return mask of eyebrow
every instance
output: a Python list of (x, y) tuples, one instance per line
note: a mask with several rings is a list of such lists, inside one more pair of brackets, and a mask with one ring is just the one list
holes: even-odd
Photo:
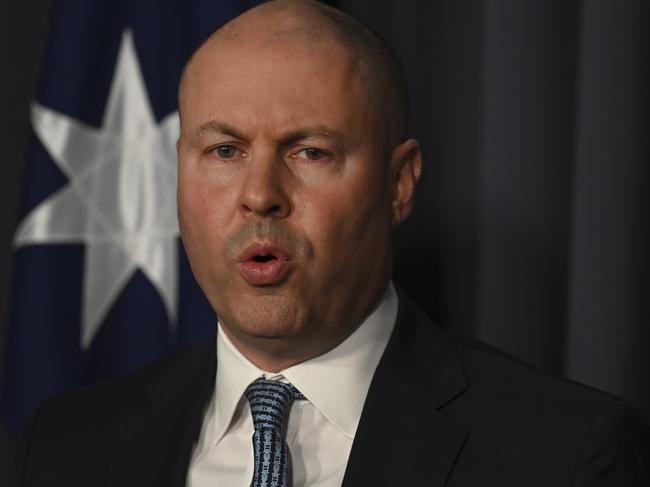
[(212, 120), (201, 125), (197, 128), (195, 132), (195, 136), (199, 137), (205, 133), (218, 133), (231, 136), (235, 138), (245, 140), (247, 137), (240, 131), (233, 126), (228, 123)]
[[(333, 139), (337, 142), (342, 142), (343, 138), (341, 134), (323, 125), (313, 125), (315, 126), (304, 127), (287, 133), (280, 137), (279, 141), (283, 144), (290, 144), (309, 137), (323, 137)], [(206, 133), (216, 133), (230, 136), (242, 140), (249, 140), (246, 134), (230, 124), (226, 122), (211, 120), (201, 125), (196, 129), (195, 134), (198, 137)]]

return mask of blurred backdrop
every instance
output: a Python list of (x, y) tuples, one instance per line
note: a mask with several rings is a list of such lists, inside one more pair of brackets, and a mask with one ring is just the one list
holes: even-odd
[[(623, 397), (650, 416), (650, 217), (650, 99), (650, 3), (643, 0), (409, 0), (341, 0), (333, 3), (368, 23), (392, 45), (403, 62), (410, 85), (410, 130), (423, 146), (426, 164), (413, 215), (397, 232), (395, 276), (442, 327), (491, 343), (553, 374), (566, 376)], [(17, 227), (33, 210), (68, 185), (71, 174), (60, 169), (30, 119), (30, 104), (35, 100), (61, 120), (66, 116), (90, 128), (102, 128), (124, 27), (133, 21), (134, 44), (157, 125), (175, 110), (173, 94), (182, 60), (211, 29), (253, 1), (96, 1), (27, 0), (3, 3), (2, 124), (3, 170), (0, 182), (0, 368), (3, 420), (0, 435), (0, 480), (8, 470), (14, 436), (39, 397), (119, 373), (208, 335), (215, 322), (186, 271), (182, 249), (173, 257), (179, 266), (175, 305), (164, 300), (163, 285), (142, 265), (129, 274), (103, 314), (98, 316), (92, 342), (84, 346), (79, 337), (90, 328), (78, 305), (84, 293), (83, 270), (88, 261), (85, 242), (46, 242), (13, 248)], [(156, 308), (129, 315), (130, 306), (150, 300)], [(106, 6), (86, 20), (81, 17), (94, 3)], [(122, 24), (107, 25), (115, 10), (123, 9)], [(109, 55), (104, 62), (92, 54), (98, 42)], [(193, 15), (188, 21), (175, 12), (180, 4)], [(75, 74), (80, 65), (94, 73), (90, 78)], [(85, 52), (85, 63), (64, 54)], [(143, 324), (136, 328), (122, 324), (127, 317)], [(99, 89), (95, 97), (84, 89), (92, 84)], [(177, 327), (167, 327), (171, 309)], [(155, 25), (159, 13), (166, 12), (160, 28)], [(213, 17), (203, 9), (220, 7)], [(163, 80), (155, 79), (160, 72), (172, 73)]]

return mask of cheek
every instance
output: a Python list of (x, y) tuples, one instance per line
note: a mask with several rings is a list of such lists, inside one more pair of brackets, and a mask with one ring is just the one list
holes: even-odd
[(321, 255), (338, 255), (343, 261), (347, 255), (354, 255), (363, 250), (369, 244), (373, 244), (377, 239), (385, 238), (384, 231), (390, 232), (390, 214), (385, 204), (378, 203), (378, 195), (370, 191), (362, 192), (341, 190), (339, 186), (336, 190), (322, 193), (316, 195), (312, 194), (304, 207), (305, 219), (308, 219), (312, 237), (315, 246), (320, 248)]
[(233, 205), (229, 202), (231, 193), (227, 188), (218, 187), (206, 178), (194, 175), (185, 175), (179, 178), (179, 192), (178, 201), (180, 218), (184, 224), (200, 228), (224, 225), (228, 218), (229, 208)]
[(178, 196), (179, 218), (183, 243), (191, 256), (202, 261), (208, 259), (213, 260), (220, 247), (219, 243), (228, 225), (230, 211), (228, 211), (229, 205), (228, 192), (213, 186), (200, 179), (180, 179)]

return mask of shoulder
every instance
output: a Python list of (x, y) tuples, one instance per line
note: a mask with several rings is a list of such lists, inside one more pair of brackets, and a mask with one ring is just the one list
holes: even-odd
[[(560, 421), (562, 417), (577, 414), (584, 416), (596, 415), (624, 402), (615, 396), (569, 379), (548, 374), (537, 369), (524, 361), (493, 346), (478, 340), (466, 338), (439, 328), (402, 290), (400, 296), (400, 313), (398, 321), (401, 348), (423, 358), (415, 365), (437, 369), (450, 370), (452, 363), (465, 381), (463, 393), (459, 397), (468, 402), (479, 401), (485, 410), (499, 406), (501, 410), (516, 410), (518, 415), (538, 415), (537, 420), (543, 420), (547, 416)], [(434, 380), (438, 374), (438, 370), (429, 370), (428, 376)]]
[(543, 373), (525, 362), (485, 343), (453, 337), (449, 337), (459, 355), (467, 383), (463, 399), (466, 404), (480, 403), (481, 407), (466, 411), (459, 409), (458, 414), (485, 416), (481, 419), (502, 420), (514, 428), (539, 429), (538, 437), (541, 441), (548, 436), (560, 434), (565, 437), (572, 432), (582, 432), (586, 434), (594, 429), (602, 419), (608, 417), (612, 411), (633, 411), (624, 401), (614, 395), (568, 379)]
[(581, 415), (588, 415), (591, 411), (597, 413), (622, 402), (618, 397), (563, 377), (554, 376), (540, 371), (524, 361), (483, 342), (450, 336), (449, 341), (457, 349), (468, 383), (468, 393), (487, 399), (492, 397), (494, 401), (510, 403), (521, 406), (526, 405), (534, 412), (540, 413), (545, 410), (551, 411), (554, 416), (561, 416), (562, 411), (580, 411)]
[[(152, 464), (156, 454), (162, 455), (154, 445), (171, 441), (180, 442), (176, 432), (184, 429), (193, 430), (200, 419), (204, 401), (212, 389), (216, 367), (215, 347), (213, 342), (179, 352), (125, 376), (96, 384), (46, 401), (39, 406), (23, 438), (16, 464), (15, 474), (17, 485), (51, 485), (54, 478), (54, 484), (84, 485), (88, 478), (94, 478), (97, 471), (109, 471), (110, 462), (116, 460), (128, 466), (131, 458), (149, 459)], [(124, 470), (136, 476), (137, 468), (132, 465)]]
[(41, 428), (47, 427), (51, 428), (68, 427), (71, 423), (82, 427), (86, 423), (95, 423), (99, 417), (109, 420), (136, 411), (151, 399), (151, 394), (156, 395), (160, 390), (163, 394), (166, 388), (173, 389), (183, 385), (200, 374), (212, 373), (211, 368), (214, 363), (214, 345), (213, 341), (176, 352), (123, 376), (96, 383), (72, 392), (65, 393), (43, 402), (39, 407), (34, 419)]
[(527, 364), (491, 346), (478, 342), (454, 338), (450, 341), (455, 344), (466, 376), (467, 387), (463, 395), (443, 408), (445, 414), (469, 431), (465, 454), (470, 456), (495, 458), (493, 453), (488, 454), (489, 448), (497, 448), (500, 465), (520, 465), (511, 471), (521, 468), (536, 473), (537, 478), (551, 483), (553, 478), (572, 479), (570, 485), (581, 486), (646, 485), (650, 478), (650, 428), (639, 412), (616, 396), (573, 381), (544, 374)]
[[(453, 475), (458, 479), (475, 479), (476, 472), (481, 472), (487, 485), (511, 485), (505, 479), (516, 479), (520, 485), (571, 485), (578, 486), (649, 485), (650, 467), (650, 429), (642, 416), (624, 401), (616, 396), (568, 379), (543, 373), (525, 362), (483, 342), (468, 339), (440, 330), (408, 297), (400, 296), (403, 307), (399, 346), (408, 352), (399, 356), (415, 365), (410, 369), (422, 382), (435, 389), (437, 383), (445, 383), (452, 372), (461, 385), (455, 389), (456, 393), (437, 409), (449, 421), (468, 434)], [(410, 359), (411, 354), (420, 357), (417, 361)]]
[(150, 414), (152, 407), (168, 409), (174, 408), (174, 403), (193, 397), (199, 397), (210, 390), (216, 368), (215, 346), (214, 341), (177, 352), (124, 376), (97, 383), (72, 392), (65, 393), (43, 402), (34, 413), (22, 439), (22, 456), (33, 453), (34, 448), (56, 450), (57, 443), (63, 447), (83, 449), (85, 444), (90, 448), (92, 443), (111, 436), (117, 426), (135, 421)]

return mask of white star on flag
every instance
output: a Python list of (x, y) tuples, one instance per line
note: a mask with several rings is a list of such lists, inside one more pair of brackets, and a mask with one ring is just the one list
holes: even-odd
[(105, 316), (136, 270), (140, 269), (160, 293), (171, 324), (175, 324), (177, 305), (177, 238), (179, 234), (176, 211), (176, 181), (177, 177), (175, 144), (179, 131), (178, 112), (171, 113), (157, 124), (150, 106), (131, 32), (124, 31), (101, 129), (87, 126), (67, 116), (35, 103), (32, 108), (32, 121), (35, 132), (54, 161), (68, 178), (69, 183), (46, 199), (25, 217), (17, 230), (15, 245), (84, 243), (85, 257), (83, 282), (81, 346), (87, 349), (97, 333)]

